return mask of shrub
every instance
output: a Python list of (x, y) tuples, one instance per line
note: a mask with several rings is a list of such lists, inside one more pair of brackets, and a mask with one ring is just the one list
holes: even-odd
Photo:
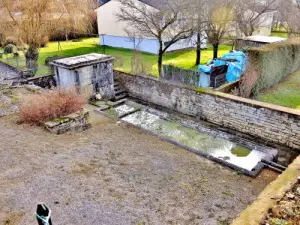
[(75, 112), (81, 109), (85, 103), (85, 98), (81, 95), (72, 90), (55, 90), (55, 91), (39, 94), (33, 94), (26, 98), (20, 108), (20, 121), (26, 123), (40, 125), (45, 122), (58, 118), (62, 117)]
[(252, 91), (257, 82), (258, 78), (259, 80), (259, 75), (260, 71), (259, 70), (254, 62), (253, 63), (251, 58), (250, 57), (249, 62), (247, 67), (247, 71), (244, 76), (242, 76), (240, 80), (239, 91), (239, 95), (242, 97), (248, 98), (252, 95)]
[(45, 37), (41, 40), (40, 47), (46, 47), (49, 42), (49, 38), (47, 37)]
[(4, 54), (10, 54), (18, 52), (17, 51), (17, 47), (15, 45), (11, 44), (7, 44), (4, 48)]
[[(292, 38), (286, 41), (270, 44), (264, 46), (259, 48), (255, 47), (248, 49), (249, 64), (253, 64), (253, 68), (249, 70), (247, 69), (245, 76), (249, 78), (253, 75), (258, 76), (257, 78), (251, 78), (252, 80), (256, 79), (256, 82), (252, 85), (251, 90), (252, 94), (256, 95), (280, 82), (288, 76), (300, 68), (300, 38)], [(243, 85), (247, 85), (245, 82)], [(243, 79), (241, 82), (243, 83)]]
[(152, 65), (151, 65), (144, 60), (141, 52), (137, 50), (133, 50), (133, 54), (131, 60), (131, 73), (136, 74), (134, 75), (143, 74), (148, 74), (150, 73), (152, 69)]
[(16, 38), (12, 37), (7, 37), (4, 42), (3, 45), (4, 46), (11, 44), (15, 46), (18, 46), (18, 42)]

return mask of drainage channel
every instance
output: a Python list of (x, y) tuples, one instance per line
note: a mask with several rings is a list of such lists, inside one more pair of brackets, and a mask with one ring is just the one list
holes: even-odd
[(123, 122), (136, 126), (145, 131), (150, 133), (178, 146), (182, 147), (192, 152), (216, 162), (242, 172), (247, 175), (254, 177), (258, 175), (261, 170), (266, 167), (270, 168), (278, 172), (284, 171), (285, 167), (279, 165), (273, 162), (274, 159), (277, 155), (277, 150), (268, 147), (262, 146), (246, 140), (238, 139), (232, 135), (222, 132), (218, 132), (200, 125), (194, 121), (190, 121), (185, 119), (178, 119), (165, 112), (150, 108), (132, 101), (128, 101), (113, 105), (110, 102), (106, 103), (96, 110), (97, 112), (114, 119), (119, 119)]

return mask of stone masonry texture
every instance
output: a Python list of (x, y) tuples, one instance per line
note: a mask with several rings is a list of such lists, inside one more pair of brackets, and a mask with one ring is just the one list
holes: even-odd
[(296, 149), (300, 149), (300, 111), (263, 103), (217, 92), (207, 91), (203, 90), (202, 92), (168, 83), (154, 78), (150, 78), (146, 77), (129, 75), (121, 72), (115, 71), (115, 75), (132, 96), (176, 111), (188, 115), (203, 119), (212, 123), (257, 137), (261, 138), (267, 141), (284, 145)]

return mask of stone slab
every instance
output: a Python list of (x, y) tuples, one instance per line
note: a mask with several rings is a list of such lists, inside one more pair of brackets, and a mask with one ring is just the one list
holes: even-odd
[(93, 53), (89, 54), (72, 57), (56, 60), (51, 63), (51, 65), (68, 69), (72, 69), (79, 68), (91, 65), (100, 63), (103, 62), (112, 61), (115, 59), (111, 56), (105, 55), (102, 54)]

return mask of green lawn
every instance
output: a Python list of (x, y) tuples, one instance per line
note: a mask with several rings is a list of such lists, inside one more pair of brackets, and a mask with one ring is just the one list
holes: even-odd
[(258, 100), (274, 104), (292, 108), (299, 109), (300, 109), (300, 71), (298, 71), (291, 75), (285, 80), (266, 92), (258, 96)]
[[(125, 72), (130, 72), (131, 68), (131, 64), (132, 50), (117, 48), (107, 47), (103, 48), (103, 47), (99, 45), (99, 38), (91, 38), (87, 39), (84, 39), (80, 42), (60, 42), (62, 51), (58, 51), (58, 42), (52, 42), (48, 43), (46, 47), (40, 49), (39, 63), (40, 67), (37, 73), (37, 76), (43, 75), (48, 73), (48, 69), (45, 65), (45, 59), (50, 56), (60, 55), (61, 56), (74, 56), (91, 53), (101, 53), (111, 55), (118, 58), (122, 58), (123, 64), (119, 69)], [(180, 67), (187, 68), (197, 68), (194, 64), (195, 62), (196, 55), (195, 51), (189, 50), (182, 50), (184, 51), (168, 53), (164, 56), (163, 64), (173, 64)], [(148, 66), (152, 68), (151, 74), (158, 76), (157, 67), (157, 56), (152, 54), (142, 53), (142, 59)], [(205, 63), (213, 57), (213, 51), (211, 46), (206, 50), (202, 50), (201, 64)], [(232, 48), (229, 46), (221, 45), (219, 53), (220, 56), (228, 52)], [(15, 59), (7, 60), (5, 56), (1, 60), (10, 64), (17, 67), (17, 63)], [(25, 68), (25, 62), (22, 56), (18, 63), (18, 68)]]
[(271, 35), (272, 36), (274, 36), (284, 38), (288, 38), (288, 36), (287, 32), (283, 31), (274, 31), (276, 32), (272, 32)]

